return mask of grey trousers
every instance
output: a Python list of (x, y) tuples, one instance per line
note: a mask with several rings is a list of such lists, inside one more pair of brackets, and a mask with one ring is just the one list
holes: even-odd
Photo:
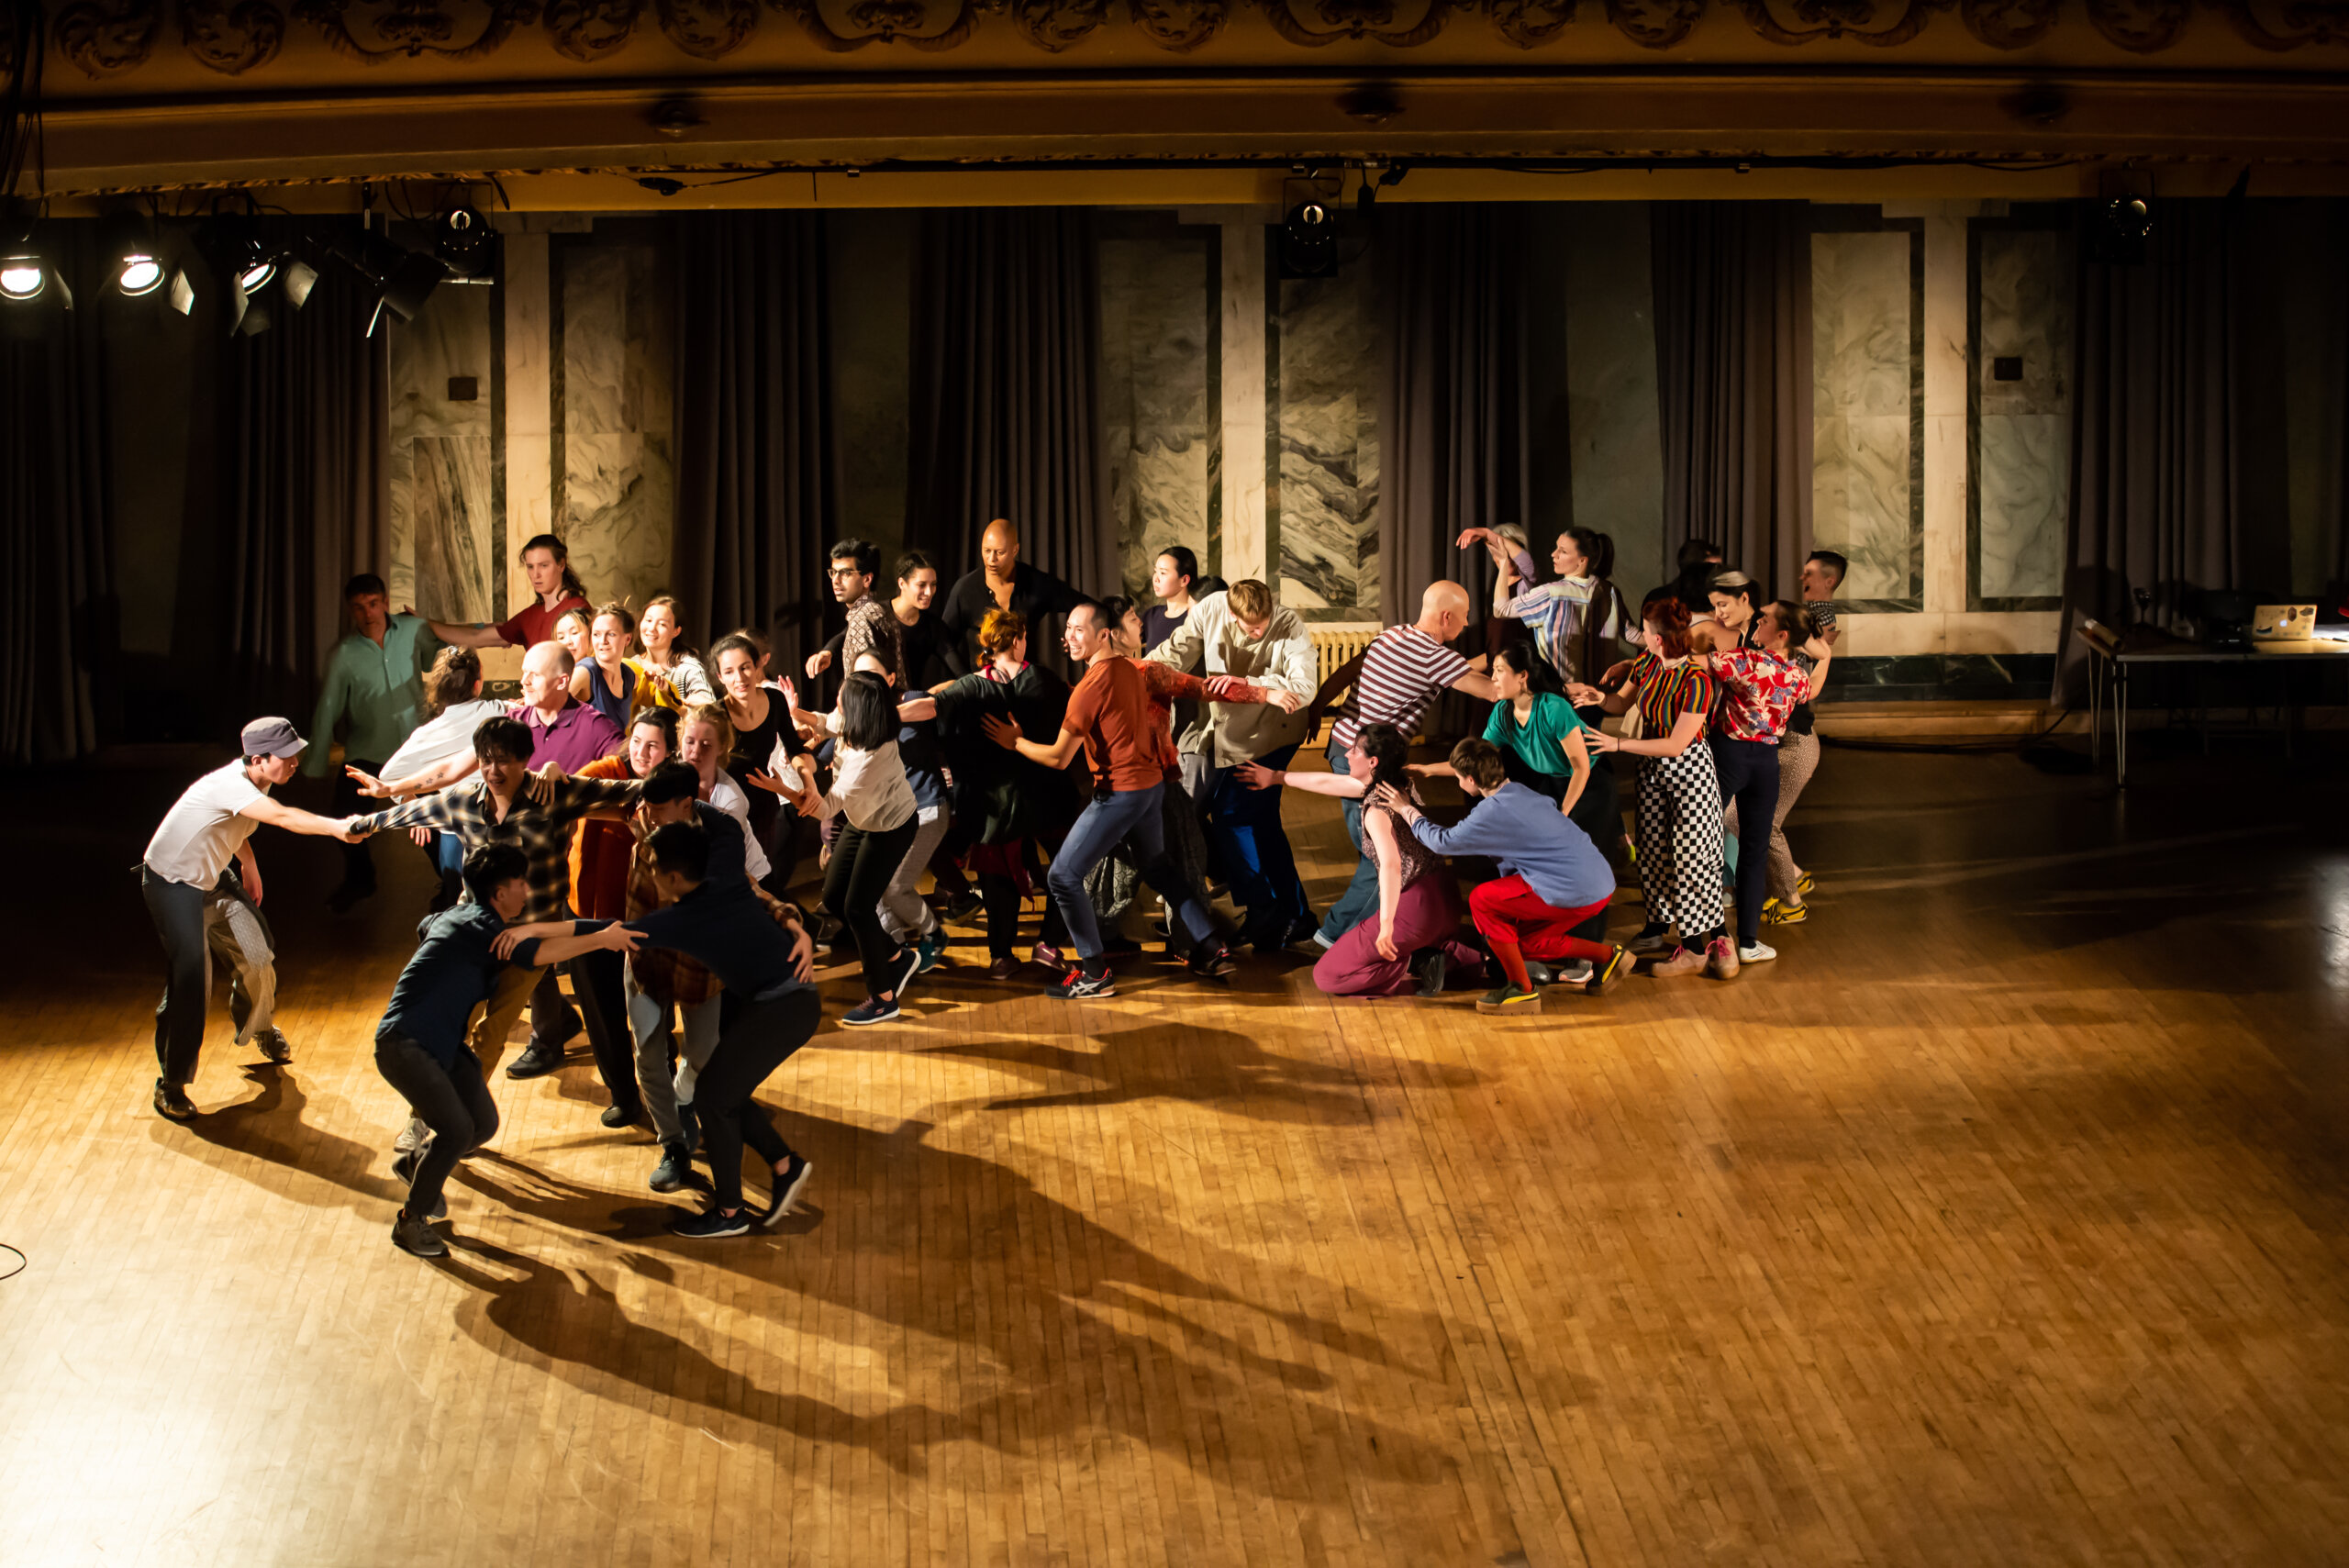
[(881, 925), (890, 939), (903, 947), (939, 929), (938, 918), (918, 893), (918, 880), (952, 824), (951, 807), (943, 805), (923, 808), (918, 815), (916, 834), (904, 859), (883, 893), (880, 903)]
[(204, 889), (169, 880), (142, 867), (142, 892), (167, 955), (167, 989), (156, 1010), (155, 1041), (161, 1077), (169, 1084), (184, 1086), (195, 1076), (211, 993), (214, 957), (218, 957), (229, 969), (231, 1015), (239, 1045), (273, 1026), (275, 984), (273, 944), (267, 924), (232, 873), (226, 873), (212, 888)]
[[(635, 1043), (637, 1076), (642, 1100), (661, 1142), (680, 1141), (685, 1134), (677, 1106), (681, 1097), (690, 1102), (696, 1077), (707, 1063), (718, 1040), (720, 1018), (719, 998), (681, 1008), (685, 1021), (681, 1039), (670, 1026), (670, 1011), (638, 990), (631, 968), (622, 982), (629, 1019)], [(674, 1068), (670, 1055), (674, 1047), (677, 1059)]]
[[(1800, 902), (1795, 890), (1800, 874), (1785, 835), (1784, 825), (1806, 784), (1815, 773), (1820, 758), (1820, 744), (1816, 733), (1783, 735), (1779, 746), (1779, 790), (1769, 842), (1766, 886), (1767, 895), (1788, 906)], [(1726, 831), (1731, 838), (1737, 833), (1736, 808), (1731, 804), (1726, 817)]]

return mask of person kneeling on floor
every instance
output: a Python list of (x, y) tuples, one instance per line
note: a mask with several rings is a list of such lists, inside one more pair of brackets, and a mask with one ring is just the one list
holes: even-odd
[(1572, 929), (1604, 910), (1613, 890), (1613, 873), (1591, 840), (1545, 796), (1508, 778), (1501, 754), (1492, 742), (1475, 738), (1459, 742), (1448, 758), (1461, 789), (1475, 804), (1464, 819), (1448, 828), (1429, 821), (1404, 793), (1384, 783), (1373, 793), (1375, 800), (1406, 824), (1421, 846), (1446, 856), (1484, 855), (1497, 861), (1503, 875), (1473, 888), (1468, 898), (1470, 915), (1504, 974), (1503, 984), (1478, 1001), (1480, 1012), (1536, 1012), (1541, 1003), (1526, 965), (1529, 959), (1545, 963), (1586, 958), (1593, 967), (1583, 990), (1594, 995), (1631, 970), (1633, 960), (1626, 949), (1575, 937)]

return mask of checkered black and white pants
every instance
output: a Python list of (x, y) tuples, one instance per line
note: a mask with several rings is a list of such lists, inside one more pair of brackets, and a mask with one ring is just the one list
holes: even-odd
[(1692, 743), (1677, 757), (1643, 757), (1640, 761), (1635, 787), (1638, 873), (1649, 922), (1676, 925), (1685, 938), (1709, 932), (1722, 923), (1725, 866), (1721, 805), (1718, 779), (1709, 747)]

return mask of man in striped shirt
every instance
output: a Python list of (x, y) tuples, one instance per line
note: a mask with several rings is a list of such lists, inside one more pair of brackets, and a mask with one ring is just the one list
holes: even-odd
[[(1429, 704), (1446, 688), (1488, 702), (1497, 699), (1498, 690), (1482, 671), (1486, 656), (1465, 659), (1449, 646), (1471, 622), (1471, 599), (1460, 584), (1439, 580), (1424, 592), (1417, 622), (1383, 630), (1367, 651), (1353, 692), (1333, 728), (1327, 751), (1330, 773), (1343, 776), (1349, 772), (1346, 758), (1362, 724), (1392, 724), (1407, 738), (1414, 735)], [(1377, 907), (1377, 872), (1366, 857), (1358, 862), (1353, 881), (1316, 932), (1316, 941), (1325, 950)], [(1358, 795), (1342, 800), (1349, 839), (1360, 850), (1363, 804)]]

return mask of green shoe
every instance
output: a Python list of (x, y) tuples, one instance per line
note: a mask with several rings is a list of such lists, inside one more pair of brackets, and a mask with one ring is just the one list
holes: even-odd
[(1520, 990), (1513, 984), (1506, 983), (1486, 994), (1475, 1004), (1479, 1013), (1504, 1013), (1525, 1014), (1538, 1013), (1541, 1009), (1541, 997), (1539, 992), (1531, 988)]

